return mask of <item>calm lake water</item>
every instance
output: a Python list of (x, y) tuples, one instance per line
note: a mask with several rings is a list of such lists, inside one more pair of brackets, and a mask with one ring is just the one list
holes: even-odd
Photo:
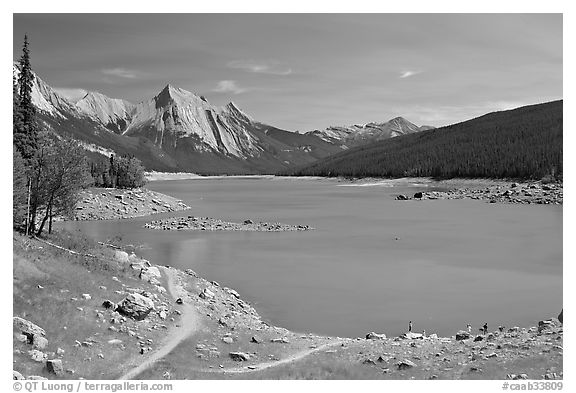
[(539, 319), (556, 316), (562, 308), (562, 206), (506, 205), (466, 200), (444, 201), (395, 201), (394, 195), (434, 189), (435, 183), (415, 184), (405, 181), (392, 181), (370, 186), (357, 186), (328, 179), (229, 178), (151, 182), (147, 188), (180, 198), (192, 208), (188, 211), (158, 215), (153, 218), (194, 215), (232, 221), (255, 220), (310, 225), (315, 231), (278, 233), (236, 232), (157, 231), (142, 228), (151, 217), (128, 220), (68, 223), (68, 227), (78, 227), (97, 240), (106, 240), (120, 234), (125, 242), (139, 246), (137, 254), (157, 264), (192, 269), (204, 277), (235, 289), (271, 323), (296, 331), (332, 335), (357, 337), (372, 331), (397, 335), (407, 330), (408, 321), (412, 319), (415, 331), (451, 335), (469, 323), (476, 328), (487, 322), (492, 330), (499, 325), (528, 327), (536, 324)]

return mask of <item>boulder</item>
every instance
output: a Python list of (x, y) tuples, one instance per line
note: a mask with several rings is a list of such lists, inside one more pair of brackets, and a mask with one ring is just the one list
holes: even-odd
[(37, 362), (43, 362), (47, 357), (48, 356), (44, 353), (38, 350), (35, 349), (28, 352), (28, 353), (31, 357), (31, 359)]
[(214, 298), (215, 294), (207, 288), (205, 288), (200, 294), (199, 296), (204, 299), (209, 299)]
[(118, 306), (117, 310), (122, 314), (132, 318), (139, 321), (145, 319), (148, 315), (154, 308), (154, 304), (151, 299), (136, 293), (132, 293), (122, 300)]
[(552, 329), (555, 325), (554, 321), (551, 319), (547, 320), (543, 320), (539, 321), (538, 326), (538, 333), (540, 333), (544, 331)]
[(366, 335), (366, 339), (377, 340), (386, 339), (386, 335), (382, 333), (383, 334), (373, 333), (375, 332), (371, 332)]
[(483, 336), (479, 335), (474, 338), (474, 342), (478, 342), (483, 340), (484, 339)]
[(262, 343), (262, 340), (256, 336), (254, 336), (251, 338), (251, 342), (254, 343)]
[(397, 363), (398, 370), (402, 370), (414, 367), (417, 365), (411, 361), (407, 359), (404, 359)]
[(240, 298), (240, 296), (238, 292), (232, 289), (225, 287), (224, 286), (224, 290), (231, 295), (238, 299)]
[(246, 361), (250, 359), (251, 355), (246, 353), (240, 352), (230, 352), (229, 355), (232, 360), (237, 361)]
[(104, 300), (103, 304), (101, 305), (107, 309), (116, 310), (117, 306), (115, 303), (109, 300)]
[(456, 339), (457, 341), (466, 340), (470, 338), (470, 333), (461, 330), (457, 333), (456, 334)]
[(32, 343), (35, 349), (37, 349), (42, 350), (46, 348), (48, 344), (48, 340), (46, 338), (39, 335), (35, 335), (34, 334)]
[(54, 359), (50, 360), (46, 360), (46, 368), (49, 372), (57, 375), (61, 375), (62, 374), (64, 370), (63, 369), (62, 360), (60, 359)]
[(423, 198), (423, 193), (421, 192), (416, 192), (413, 197), (419, 199)]
[(154, 266), (150, 267), (146, 267), (141, 269), (139, 277), (140, 279), (153, 283), (153, 281), (158, 279), (162, 276), (158, 268)]
[(232, 344), (234, 342), (233, 338), (229, 336), (226, 336), (221, 339), (224, 343), (228, 344)]
[(38, 335), (45, 336), (45, 330), (41, 328), (37, 325), (25, 319), (18, 317), (13, 317), (13, 326), (19, 330), (24, 334), (28, 336)]
[(424, 336), (420, 333), (410, 332), (406, 332), (403, 336), (404, 338), (409, 339), (422, 339), (423, 337)]
[(17, 371), (13, 370), (13, 380), (23, 380), (25, 379), (23, 375)]
[(121, 263), (128, 263), (129, 261), (129, 254), (123, 251), (118, 250), (116, 251), (115, 252), (114, 257), (116, 260), (117, 261)]
[(409, 198), (405, 195), (401, 194), (397, 196), (396, 199), (397, 200), (409, 200)]

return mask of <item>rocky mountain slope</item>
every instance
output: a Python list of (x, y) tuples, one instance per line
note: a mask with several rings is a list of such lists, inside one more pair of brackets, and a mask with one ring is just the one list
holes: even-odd
[(349, 126), (332, 126), (322, 130), (316, 130), (308, 132), (307, 134), (316, 136), (328, 142), (347, 148), (376, 141), (384, 140), (398, 136), (405, 135), (435, 128), (430, 126), (418, 126), (401, 117), (396, 117), (387, 122), (379, 123), (373, 122), (365, 124), (357, 124)]
[[(101, 155), (120, 154), (130, 154), (140, 159), (148, 170), (172, 172), (192, 172), (202, 174), (253, 174), (276, 173), (290, 167), (308, 164), (353, 146), (416, 132), (423, 129), (402, 118), (393, 119), (385, 123), (371, 123), (346, 127), (332, 127), (322, 131), (314, 131), (303, 134), (280, 129), (257, 121), (231, 102), (221, 108), (213, 105), (204, 97), (168, 84), (155, 96), (135, 105), (121, 99), (111, 98), (97, 92), (90, 92), (75, 104), (57, 92), (36, 75), (32, 91), (33, 102), (38, 109), (38, 117), (43, 127), (59, 135), (65, 135), (79, 140), (95, 159), (102, 159)], [(12, 70), (16, 76), (19, 72), (15, 63)]]

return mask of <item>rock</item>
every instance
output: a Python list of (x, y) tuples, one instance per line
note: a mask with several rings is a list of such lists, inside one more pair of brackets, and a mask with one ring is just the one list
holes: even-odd
[(416, 364), (411, 361), (407, 359), (404, 359), (397, 363), (397, 366), (400, 371), (401, 370), (408, 369), (416, 366)]
[(248, 220), (244, 220), (244, 224), (247, 225), (254, 224), (254, 222), (250, 219), (246, 219)]
[(116, 251), (115, 252), (114, 257), (116, 260), (117, 261), (121, 263), (128, 263), (129, 261), (129, 254), (123, 251), (118, 250)]
[(18, 317), (13, 317), (13, 325), (24, 334), (28, 335), (38, 335), (45, 336), (45, 330), (41, 328), (37, 325), (25, 319)]
[(552, 329), (555, 325), (554, 321), (551, 319), (547, 320), (543, 320), (539, 321), (538, 326), (538, 333), (540, 333), (546, 330), (548, 330)]
[(371, 340), (380, 339), (385, 339), (387, 338), (385, 334), (379, 334), (372, 332), (371, 332), (366, 335), (366, 339), (373, 339)]
[(275, 343), (282, 343), (286, 344), (290, 341), (283, 337), (281, 338), (274, 338), (270, 340), (270, 342)]
[(31, 357), (31, 359), (37, 362), (43, 362), (47, 357), (48, 356), (44, 353), (38, 350), (35, 349), (28, 352), (28, 353)]
[(154, 280), (156, 280), (161, 277), (161, 274), (158, 268), (154, 266), (150, 267), (144, 268), (140, 271), (139, 278), (142, 280), (154, 283)]
[(558, 316), (558, 320), (561, 322), (559, 323), (563, 323), (563, 308), (561, 312)]
[(238, 292), (232, 289), (225, 287), (224, 286), (224, 290), (231, 295), (238, 299), (240, 298), (240, 296)]
[(197, 278), (198, 277), (196, 273), (191, 269), (186, 269), (185, 272), (187, 274)]
[(204, 299), (210, 299), (214, 298), (215, 294), (207, 288), (205, 288), (200, 294), (199, 296)]
[(183, 304), (183, 300), (181, 298), (177, 298), (176, 300), (176, 304), (180, 304), (179, 305)]
[(59, 356), (63, 356), (65, 354), (65, 350), (61, 348), (57, 348), (56, 354)]
[(524, 380), (528, 379), (528, 375), (524, 373), (520, 373), (522, 374), (507, 374), (506, 379), (513, 380)]
[(117, 306), (115, 303), (109, 300), (104, 300), (103, 304), (101, 305), (107, 309), (116, 310)]
[(25, 379), (23, 375), (17, 371), (13, 370), (13, 380), (23, 380)]
[(364, 364), (376, 365), (376, 362), (374, 360), (370, 359), (366, 359), (361, 363)]
[(483, 340), (484, 339), (483, 336), (479, 335), (474, 338), (474, 342), (478, 342)]
[(402, 337), (408, 339), (422, 339), (423, 337), (424, 336), (420, 333), (411, 332), (407, 332), (403, 334)]
[(233, 338), (229, 336), (226, 336), (221, 339), (224, 343), (228, 344), (232, 344), (234, 342)]
[(33, 341), (32, 343), (35, 349), (37, 349), (42, 350), (46, 348), (48, 344), (48, 340), (46, 338), (39, 335), (34, 335), (33, 337)]
[(122, 344), (122, 340), (118, 339), (112, 339), (108, 341), (108, 344), (115, 345), (117, 345)]
[(232, 360), (237, 361), (246, 361), (250, 359), (251, 355), (246, 353), (240, 352), (230, 352), (229, 355)]
[(91, 295), (89, 294), (82, 294), (82, 298), (86, 300), (91, 300)]
[(497, 357), (499, 356), (495, 353), (493, 352), (491, 353), (486, 356), (488, 358), (492, 358)]
[(462, 330), (457, 333), (456, 334), (456, 339), (457, 341), (466, 340), (470, 338), (470, 334), (467, 332)]
[(62, 360), (60, 359), (54, 359), (50, 360), (47, 360), (46, 365), (48, 372), (58, 375), (62, 374), (64, 370), (63, 369)]
[(25, 379), (30, 380), (49, 380), (46, 378), (41, 376), (37, 376), (31, 375), (33, 376), (29, 376)]
[(413, 197), (419, 199), (421, 199), (423, 197), (423, 193), (421, 192), (416, 192)]
[(397, 196), (396, 199), (397, 200), (409, 200), (409, 198), (405, 195), (401, 194)]
[(120, 313), (127, 316), (139, 321), (145, 319), (148, 315), (154, 308), (154, 304), (151, 299), (136, 293), (132, 293), (125, 297), (118, 306), (117, 309)]
[(262, 340), (259, 338), (255, 336), (254, 335), (251, 339), (251, 342), (254, 343), (262, 343)]

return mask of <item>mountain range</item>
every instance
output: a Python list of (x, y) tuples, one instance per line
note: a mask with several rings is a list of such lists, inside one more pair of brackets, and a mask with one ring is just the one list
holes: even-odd
[[(431, 128), (425, 126), (419, 127), (400, 117), (381, 123), (370, 123), (345, 127), (330, 127), (324, 130), (316, 130), (301, 134), (281, 129), (255, 120), (232, 102), (220, 108), (213, 105), (204, 97), (168, 84), (155, 96), (136, 104), (91, 91), (75, 103), (67, 99), (35, 74), (31, 100), (37, 108), (40, 122), (48, 129), (59, 135), (66, 135), (78, 140), (90, 152), (95, 155), (128, 154), (138, 157), (148, 170), (193, 172), (203, 174), (247, 174), (274, 173), (296, 165), (308, 164), (351, 147)], [(17, 75), (19, 71), (15, 63), (12, 71)]]

